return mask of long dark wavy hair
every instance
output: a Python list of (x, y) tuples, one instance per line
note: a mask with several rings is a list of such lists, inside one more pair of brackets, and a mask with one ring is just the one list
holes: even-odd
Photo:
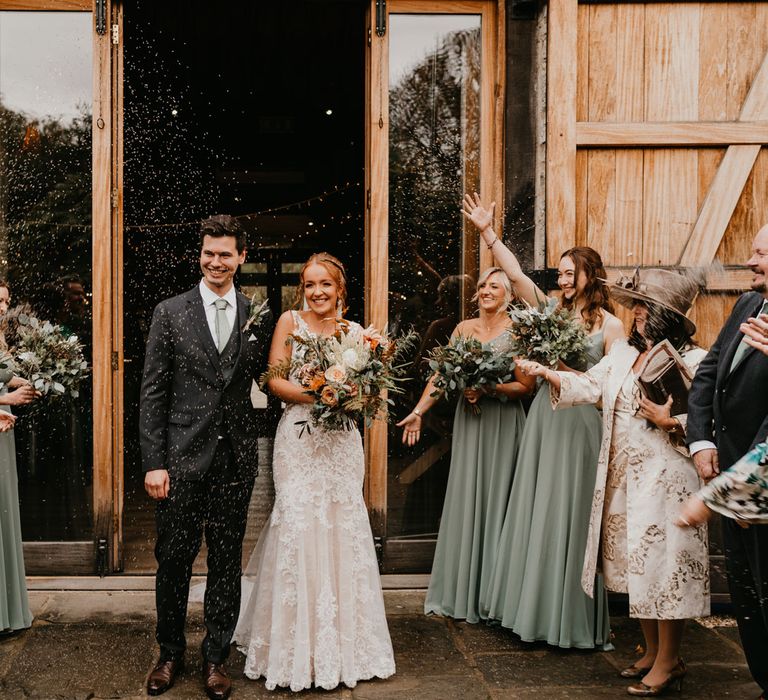
[[(575, 246), (563, 252), (560, 259), (567, 257), (574, 261), (574, 285), (582, 271), (586, 274), (586, 286), (581, 294), (584, 299), (582, 315), (587, 330), (591, 331), (603, 318), (603, 310), (613, 313), (614, 308), (606, 286), (602, 280), (608, 278), (600, 254), (591, 247), (583, 246)], [(579, 295), (577, 294), (570, 300), (561, 297), (561, 306), (572, 311)]]
[(669, 341), (677, 350), (681, 351), (692, 344), (692, 336), (689, 332), (682, 317), (678, 314), (666, 308), (656, 304), (643, 301), (648, 310), (648, 316), (646, 321), (644, 335), (639, 333), (634, 322), (628, 340), (629, 345), (635, 348), (641, 353), (665, 339)]

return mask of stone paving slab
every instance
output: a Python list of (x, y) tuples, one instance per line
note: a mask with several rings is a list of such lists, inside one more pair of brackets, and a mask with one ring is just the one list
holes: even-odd
[[(252, 681), (243, 677), (244, 656), (233, 650), (228, 666), (234, 682), (233, 700), (390, 700), (498, 700), (540, 698), (624, 698), (627, 683), (617, 672), (634, 660), (642, 637), (638, 623), (619, 613), (612, 617), (614, 652), (553, 649), (545, 644), (526, 644), (504, 628), (422, 615), (424, 591), (385, 591), (385, 601), (396, 658), (397, 674), (390, 679), (361, 682), (354, 688), (293, 693), (288, 690), (266, 691), (263, 681)], [(153, 638), (154, 594), (150, 591), (34, 591), (30, 598), (36, 617), (32, 630), (0, 640), (0, 700), (137, 700), (145, 697), (144, 685), (157, 653)], [(689, 624), (682, 649), (690, 670), (679, 698), (756, 699), (760, 692), (748, 674), (732, 619), (714, 618)], [(204, 699), (200, 670), (199, 647), (203, 636), (202, 605), (194, 602), (189, 606), (187, 667), (174, 688), (162, 697), (172, 700)]]

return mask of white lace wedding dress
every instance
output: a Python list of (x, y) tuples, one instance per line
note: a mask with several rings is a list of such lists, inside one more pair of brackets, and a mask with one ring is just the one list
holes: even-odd
[[(273, 465), (276, 499), (270, 520), (263, 530), (244, 574), (249, 592), (244, 599), (234, 641), (246, 656), (245, 673), (249, 678), (266, 678), (266, 688), (287, 687), (296, 692), (314, 686), (332, 690), (340, 683), (353, 688), (359, 680), (388, 677), (396, 672), (371, 530), (363, 498), (364, 456), (359, 431), (304, 431), (295, 423), (309, 419), (309, 405), (291, 404), (284, 411), (275, 436)], [(294, 312), (295, 332), (304, 335), (312, 333), (298, 313)], [(294, 357), (304, 349), (294, 345)]]

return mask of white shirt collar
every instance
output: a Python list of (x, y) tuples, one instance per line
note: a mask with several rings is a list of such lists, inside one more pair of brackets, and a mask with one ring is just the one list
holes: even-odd
[(205, 306), (213, 305), (217, 299), (222, 298), (227, 301), (232, 309), (236, 309), (237, 298), (234, 284), (230, 289), (223, 297), (220, 297), (207, 286), (203, 280), (200, 281), (199, 288), (202, 299)]

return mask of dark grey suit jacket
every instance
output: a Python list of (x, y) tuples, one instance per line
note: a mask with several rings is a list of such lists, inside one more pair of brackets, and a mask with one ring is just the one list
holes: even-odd
[(200, 479), (212, 463), (220, 434), (224, 433), (230, 438), (238, 471), (245, 479), (257, 474), (257, 439), (263, 429), (250, 400), (251, 382), (265, 370), (273, 324), (270, 313), (257, 326), (242, 330), (247, 321), (250, 303), (243, 294), (237, 292), (237, 327), (240, 334), (240, 346), (236, 364), (229, 381), (225, 379), (207, 322), (198, 286), (187, 292), (163, 301), (155, 308), (147, 345), (140, 403), (140, 436), (143, 470), (167, 469), (173, 478)]
[(728, 468), (753, 447), (768, 437), (768, 358), (750, 346), (737, 365), (730, 371), (734, 354), (743, 337), (739, 327), (746, 319), (757, 314), (765, 298), (754, 291), (741, 296), (709, 352), (701, 363), (694, 379), (689, 396), (687, 424), (687, 444), (700, 440), (712, 440), (717, 446), (721, 469)]

